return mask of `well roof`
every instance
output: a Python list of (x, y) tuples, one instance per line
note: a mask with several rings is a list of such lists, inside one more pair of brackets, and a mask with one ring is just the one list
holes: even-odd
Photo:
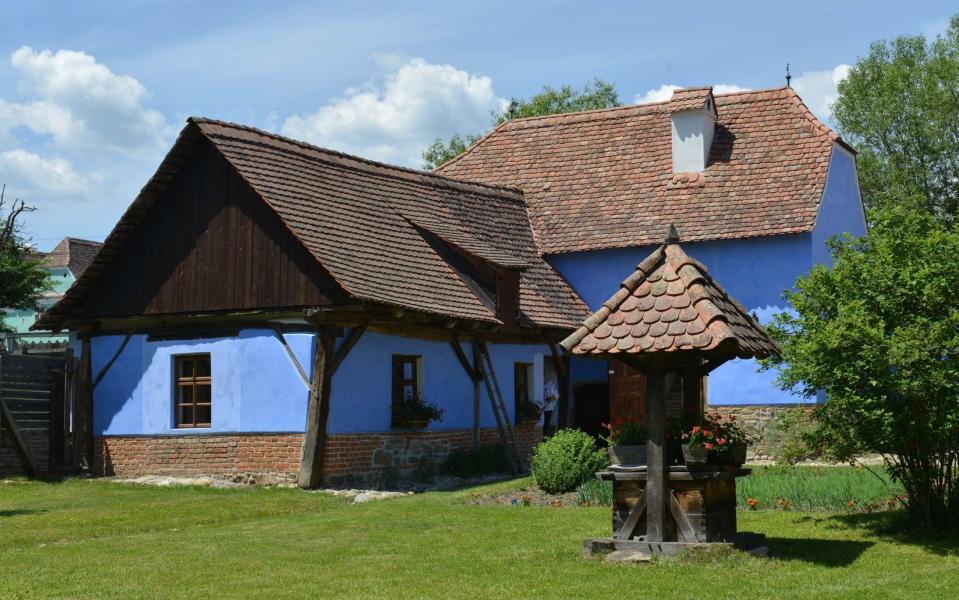
[(598, 357), (621, 355), (638, 359), (681, 353), (694, 353), (706, 358), (713, 356), (723, 358), (762, 358), (779, 353), (779, 349), (757, 321), (710, 276), (705, 266), (687, 255), (678, 243), (667, 242), (653, 251), (621, 285), (619, 290), (561, 344), (574, 355)]

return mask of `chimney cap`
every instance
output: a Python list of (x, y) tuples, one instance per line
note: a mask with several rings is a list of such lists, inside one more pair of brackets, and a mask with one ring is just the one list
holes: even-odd
[(713, 89), (710, 85), (709, 86), (697, 87), (685, 88), (673, 90), (669, 105), (670, 112), (673, 113), (690, 110), (702, 110), (710, 113), (716, 118), (718, 115), (713, 94)]

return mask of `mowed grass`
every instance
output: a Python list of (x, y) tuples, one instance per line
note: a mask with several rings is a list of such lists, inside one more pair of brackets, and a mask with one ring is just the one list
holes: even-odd
[(959, 585), (959, 539), (921, 540), (884, 532), (897, 513), (859, 514), (766, 511), (738, 513), (740, 529), (766, 533), (774, 555), (768, 558), (734, 555), (665, 560), (642, 565), (611, 565), (579, 556), (583, 538), (609, 535), (609, 510), (601, 507), (577, 508), (478, 506), (464, 503), (471, 494), (496, 492), (529, 484), (527, 480), (356, 505), (327, 496), (288, 489), (151, 488), (93, 480), (71, 480), (60, 483), (0, 482), (0, 598), (602, 598), (917, 598), (954, 598)]

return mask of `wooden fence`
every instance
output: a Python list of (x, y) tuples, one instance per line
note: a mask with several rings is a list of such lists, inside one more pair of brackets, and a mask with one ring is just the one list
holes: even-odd
[(81, 442), (76, 434), (77, 416), (77, 361), (69, 350), (60, 356), (45, 356), (0, 354), (0, 475), (25, 474), (34, 476), (74, 469), (77, 465)]

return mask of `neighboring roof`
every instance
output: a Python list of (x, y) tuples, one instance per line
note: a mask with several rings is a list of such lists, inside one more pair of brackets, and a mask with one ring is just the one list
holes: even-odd
[[(670, 222), (681, 228), (686, 242), (809, 232), (815, 225), (834, 141), (842, 143), (837, 135), (814, 117), (791, 88), (715, 95), (718, 117), (709, 163), (704, 174), (672, 174), (670, 101), (510, 121), (506, 121), (463, 154), (438, 168), (437, 173), (462, 179), (523, 188), (540, 252), (546, 254), (656, 244), (660, 233)], [(696, 104), (708, 88), (687, 94)], [(686, 94), (676, 92), (682, 103)]]
[(678, 244), (669, 240), (666, 245), (658, 246), (622, 284), (620, 289), (578, 329), (561, 344), (573, 354), (598, 357), (617, 354), (634, 355), (658, 355), (664, 353), (691, 352), (722, 357), (761, 358), (780, 353), (779, 349), (756, 320), (709, 275), (705, 266), (688, 256)]
[(50, 252), (43, 257), (42, 265), (48, 268), (68, 268), (75, 278), (79, 278), (91, 263), (103, 244), (98, 242), (70, 237), (66, 237)]
[(67, 294), (67, 298), (45, 314), (45, 324), (63, 319), (142, 220), (149, 217), (149, 208), (189, 156), (194, 143), (204, 138), (210, 141), (260, 197), (272, 207), (292, 233), (350, 296), (358, 299), (453, 317), (498, 323), (492, 307), (482, 300), (424, 238), (419, 228), (498, 267), (523, 268), (520, 287), (520, 316), (529, 324), (572, 329), (589, 311), (571, 288), (537, 253), (523, 198), (519, 190), (452, 180), (442, 176), (387, 165), (328, 150), (244, 126), (192, 117), (159, 169), (118, 223), (89, 272)]

